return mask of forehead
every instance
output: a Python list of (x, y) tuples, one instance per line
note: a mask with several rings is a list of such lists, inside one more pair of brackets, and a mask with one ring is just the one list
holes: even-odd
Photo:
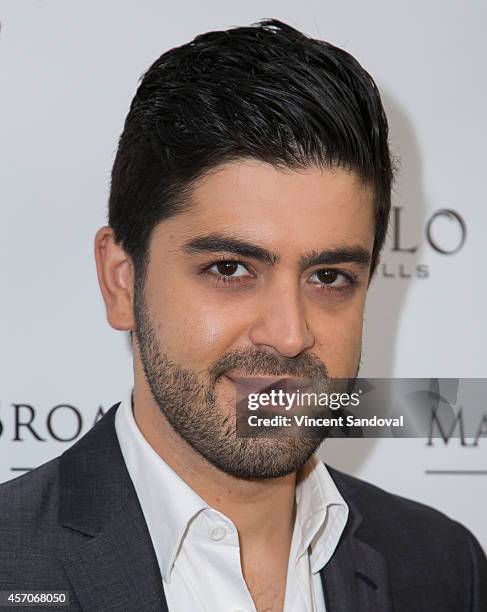
[(371, 250), (374, 236), (373, 191), (371, 187), (363, 185), (355, 173), (340, 169), (324, 169), (313, 166), (302, 170), (276, 168), (272, 165), (254, 160), (244, 160), (220, 165), (195, 183), (191, 198), (192, 206), (188, 211), (160, 224), (170, 230), (180, 231), (183, 238), (211, 232), (238, 234), (265, 246), (279, 247), (283, 250), (321, 248), (352, 243)]

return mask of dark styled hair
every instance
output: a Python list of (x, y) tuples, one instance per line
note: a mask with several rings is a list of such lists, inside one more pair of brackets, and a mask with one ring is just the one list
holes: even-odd
[(127, 116), (113, 167), (109, 205), (109, 223), (117, 240), (131, 258), (137, 275), (144, 274), (152, 231), (158, 223), (191, 207), (191, 186), (208, 171), (223, 163), (250, 157), (276, 166), (299, 169), (311, 166), (340, 167), (354, 171), (360, 179), (374, 188), (375, 240), (371, 261), (374, 269), (387, 232), (394, 171), (388, 144), (388, 124), (378, 90), (372, 78), (349, 53), (324, 41), (312, 39), (281, 21), (269, 18), (251, 26), (201, 34), (191, 42), (170, 50), (157, 59), (143, 76)]

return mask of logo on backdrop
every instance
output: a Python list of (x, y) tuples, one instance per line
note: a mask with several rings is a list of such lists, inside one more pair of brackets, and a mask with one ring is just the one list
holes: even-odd
[(465, 221), (460, 213), (452, 209), (446, 208), (437, 210), (430, 215), (424, 226), (421, 241), (411, 236), (411, 232), (407, 230), (406, 222), (410, 221), (407, 217), (407, 213), (402, 206), (392, 206), (391, 211), (391, 236), (386, 244), (378, 272), (380, 276), (386, 279), (427, 279), (430, 275), (430, 267), (426, 264), (417, 262), (417, 253), (420, 246), (430, 250), (442, 256), (454, 256), (464, 247), (467, 236), (467, 229)]

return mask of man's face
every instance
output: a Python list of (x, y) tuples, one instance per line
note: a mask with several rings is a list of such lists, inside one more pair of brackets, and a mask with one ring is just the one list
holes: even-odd
[(185, 213), (160, 223), (152, 235), (145, 286), (135, 294), (135, 358), (141, 360), (152, 394), (171, 426), (204, 458), (227, 473), (246, 478), (280, 477), (302, 467), (321, 441), (310, 438), (261, 439), (237, 438), (235, 434), (235, 380), (239, 377), (356, 377), (360, 359), (363, 316), (374, 236), (372, 189), (363, 186), (354, 174), (341, 169), (325, 170), (314, 167), (301, 171), (279, 169), (264, 163), (253, 160), (224, 164), (197, 183), (192, 194), (193, 207)]

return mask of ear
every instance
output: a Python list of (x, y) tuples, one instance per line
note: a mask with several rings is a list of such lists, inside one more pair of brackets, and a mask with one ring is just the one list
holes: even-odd
[(106, 307), (107, 320), (112, 327), (118, 330), (125, 331), (134, 329), (133, 300), (133, 285), (134, 277), (132, 261), (120, 245), (116, 243), (112, 227), (104, 226), (98, 230), (95, 239), (95, 255), (98, 279), (99, 284)]

